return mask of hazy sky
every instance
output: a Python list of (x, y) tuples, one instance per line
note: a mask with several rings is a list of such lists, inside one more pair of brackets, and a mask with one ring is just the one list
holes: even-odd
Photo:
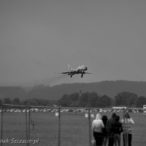
[(94, 75), (86, 75), (85, 78), (81, 79), (77, 76), (72, 79), (62, 79), (62, 82), (87, 82), (107, 80), (131, 80), (146, 81), (146, 0), (0, 0), (0, 85), (10, 85), (34, 83), (42, 81), (53, 81), (59, 74), (61, 72), (67, 70), (67, 64), (71, 64), (74, 68), (79, 65), (84, 64), (88, 66), (89, 70)]

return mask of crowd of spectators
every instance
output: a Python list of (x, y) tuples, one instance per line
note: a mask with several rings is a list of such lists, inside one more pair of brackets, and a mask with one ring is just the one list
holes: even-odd
[(122, 119), (120, 119), (120, 116), (115, 113), (112, 114), (110, 118), (109, 118), (105, 115), (101, 116), (101, 114), (99, 113), (97, 113), (96, 117), (93, 121), (92, 124), (92, 128), (94, 140), (93, 145), (98, 146), (121, 146), (121, 134), (123, 138), (123, 146), (132, 146), (132, 130), (133, 126), (131, 126), (135, 123), (134, 121), (130, 116), (128, 112), (125, 112)]

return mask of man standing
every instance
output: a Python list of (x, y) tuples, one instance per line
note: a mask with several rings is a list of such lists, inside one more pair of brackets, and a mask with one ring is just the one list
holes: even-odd
[(116, 115), (114, 112), (111, 117), (107, 122), (107, 126), (106, 126), (108, 137), (108, 146), (114, 146), (114, 129), (113, 131), (115, 122)]

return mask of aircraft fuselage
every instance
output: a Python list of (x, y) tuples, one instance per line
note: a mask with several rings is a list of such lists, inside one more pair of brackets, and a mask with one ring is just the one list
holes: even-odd
[(70, 69), (70, 71), (64, 72), (62, 73), (65, 74), (66, 74), (70, 76), (71, 77), (76, 74), (80, 74), (82, 79), (83, 75), (87, 73), (86, 71), (88, 70), (87, 66), (83, 65), (80, 66), (78, 68), (74, 69)]

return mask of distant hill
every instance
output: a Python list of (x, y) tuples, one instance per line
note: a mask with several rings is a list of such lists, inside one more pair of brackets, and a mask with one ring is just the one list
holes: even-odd
[(28, 95), (27, 94), (23, 88), (19, 87), (7, 86), (3, 86), (5, 87), (0, 87), (0, 99), (3, 98), (7, 97), (11, 98), (22, 97), (20, 98), (24, 98)]
[(140, 96), (146, 96), (146, 82), (136, 81), (124, 81), (118, 80), (120, 81), (106, 81), (91, 83), (80, 83), (64, 84), (53, 86), (53, 87), (41, 85), (37, 86), (34, 87), (29, 90), (25, 90), (24, 88), (20, 87), (0, 87), (0, 98), (10, 97), (11, 98), (19, 97), (20, 99), (29, 98), (33, 98), (52, 99), (58, 99), (62, 97), (62, 95), (67, 94), (69, 94), (75, 92), (91, 92), (93, 91), (98, 93), (99, 94), (105, 94), (111, 97), (114, 97), (117, 93), (125, 91), (127, 91), (135, 93)]

